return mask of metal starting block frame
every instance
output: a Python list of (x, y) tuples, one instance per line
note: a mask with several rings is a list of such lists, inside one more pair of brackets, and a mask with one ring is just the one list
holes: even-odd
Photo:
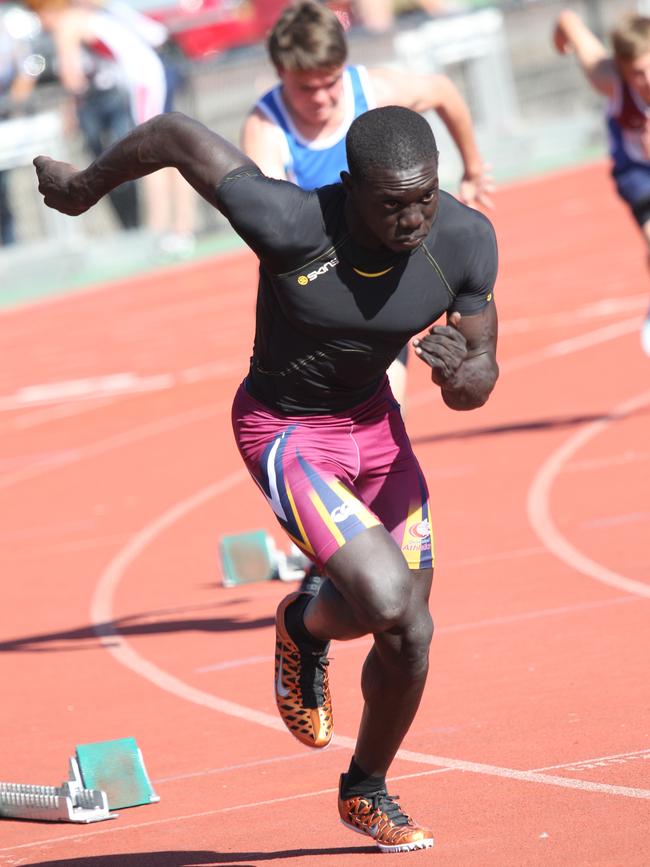
[(100, 790), (84, 788), (76, 759), (72, 756), (69, 760), (69, 779), (59, 787), (0, 782), (0, 817), (44, 821), (88, 823), (117, 818), (118, 814), (109, 812), (107, 794)]
[(220, 541), (219, 548), (224, 587), (230, 587), (268, 580), (297, 581), (303, 578), (311, 563), (295, 544), (291, 545), (290, 551), (286, 553), (278, 549), (272, 537), (264, 529), (223, 536)]
[(128, 737), (122, 739), (78, 745), (74, 756), (68, 759), (69, 777), (60, 787), (0, 782), (0, 818), (25, 819), (43, 821), (89, 823), (116, 818), (119, 814), (110, 810), (158, 802), (161, 798), (154, 792), (145, 768), (142, 754), (134, 738)]

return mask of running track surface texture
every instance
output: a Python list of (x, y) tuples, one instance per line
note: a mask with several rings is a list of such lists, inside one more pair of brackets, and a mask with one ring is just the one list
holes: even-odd
[(217, 545), (222, 534), (265, 527), (284, 545), (261, 496), (244, 472), (229, 429), (230, 400), (247, 366), (252, 337), (256, 264), (247, 250), (2, 313), (0, 389), (2, 588), (0, 651), (2, 742), (0, 780), (58, 786), (67, 775), (67, 760), (77, 744), (135, 736), (161, 803), (121, 811), (118, 820), (87, 825), (0, 821), (0, 864), (82, 867), (188, 867), (192, 865), (359, 865), (371, 862), (493, 867), (650, 864), (650, 678), (648, 674), (648, 620), (650, 612), (650, 361), (640, 352), (639, 328), (649, 296), (642, 244), (600, 164), (502, 188), (494, 218), (502, 254), (498, 289), (501, 379), (488, 405), (466, 415), (446, 409), (416, 358), (410, 364), (408, 427), (430, 484), (438, 563), (431, 603), (436, 625), (430, 678), (419, 714), (393, 767), (388, 788), (419, 821), (432, 824), (437, 842), (433, 851), (386, 856), (337, 821), (337, 775), (347, 767), (360, 710), (359, 675), (368, 640), (333, 646), (331, 673), (337, 737), (328, 751), (310, 752), (291, 738), (277, 719), (272, 692), (273, 613), (288, 586), (277, 581), (229, 589), (222, 587)]

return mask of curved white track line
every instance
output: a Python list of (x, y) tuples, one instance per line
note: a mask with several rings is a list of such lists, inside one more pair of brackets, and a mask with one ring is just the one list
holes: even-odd
[[(221, 495), (241, 482), (247, 475), (247, 471), (242, 469), (205, 488), (171, 508), (132, 537), (130, 541), (113, 559), (100, 577), (91, 602), (91, 622), (103, 645), (118, 662), (165, 691), (191, 702), (264, 727), (285, 732), (285, 726), (277, 716), (238, 704), (193, 687), (155, 665), (135, 651), (113, 625), (114, 616), (112, 603), (115, 591), (126, 571), (148, 545), (177, 521), (215, 497)], [(604, 784), (529, 771), (525, 771), (404, 750), (400, 750), (396, 756), (405, 761), (486, 775), (634, 798), (650, 799), (650, 790)], [(355, 738), (337, 735), (334, 741), (337, 745), (354, 750)]]
[[(91, 617), (97, 633), (108, 650), (120, 663), (166, 691), (191, 702), (276, 730), (285, 731), (279, 718), (220, 698), (190, 686), (139, 655), (111, 625), (113, 593), (127, 568), (154, 539), (186, 514), (243, 481), (248, 473), (242, 469), (211, 485), (171, 509), (135, 535), (110, 563), (99, 580), (91, 605)], [(400, 751), (398, 756), (404, 760), (458, 770), (579, 789), (638, 798), (650, 798), (650, 790), (621, 787), (551, 776), (531, 771), (521, 771), (408, 751)], [(581, 337), (549, 346), (537, 353), (532, 353), (513, 360), (515, 367), (586, 348), (632, 330), (633, 323), (628, 320), (606, 329), (599, 329)], [(158, 432), (170, 423), (166, 420), (145, 426), (136, 435), (119, 435), (68, 455), (61, 463), (71, 463), (125, 444), (129, 441)], [(54, 467), (50, 464), (29, 467), (11, 477), (2, 479), (5, 485), (24, 480)], [(337, 736), (338, 745), (353, 749), (355, 742), (352, 738)], [(194, 413), (180, 415), (174, 422), (181, 424), (192, 417)], [(217, 410), (199, 410), (198, 416), (213, 414)]]
[(558, 529), (551, 515), (550, 496), (552, 486), (567, 461), (571, 457), (589, 441), (609, 426), (614, 418), (621, 418), (650, 403), (650, 392), (646, 392), (622, 403), (613, 410), (610, 418), (592, 422), (574, 434), (550, 456), (538, 471), (531, 485), (527, 499), (527, 513), (532, 528), (545, 547), (553, 554), (572, 568), (600, 582), (630, 593), (650, 598), (650, 585), (619, 574), (592, 560), (570, 543)]

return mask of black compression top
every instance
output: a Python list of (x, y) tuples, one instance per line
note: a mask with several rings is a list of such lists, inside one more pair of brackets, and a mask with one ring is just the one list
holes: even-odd
[(433, 324), (445, 311), (458, 311), (465, 316), (478, 313), (491, 301), (497, 269), (497, 250), (493, 227), (486, 217), (441, 190), (437, 214), (427, 240), (414, 250), (399, 254), (363, 249), (352, 241), (344, 216), (345, 191), (340, 183), (307, 192), (288, 182), (269, 179), (253, 168), (245, 167), (229, 173), (217, 189), (218, 204), (234, 228), (258, 256), (260, 265), (254, 348), (247, 383), (249, 393), (264, 404), (286, 415), (327, 414), (346, 410), (368, 399), (379, 387), (387, 369), (407, 340)]

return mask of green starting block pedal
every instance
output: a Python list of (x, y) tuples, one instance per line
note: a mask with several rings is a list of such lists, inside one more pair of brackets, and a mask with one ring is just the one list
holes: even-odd
[(275, 579), (286, 581), (301, 580), (309, 564), (307, 557), (293, 544), (288, 555), (277, 548), (272, 537), (264, 529), (236, 534), (223, 536), (220, 541), (220, 555), (224, 586), (229, 587)]
[(106, 793), (109, 809), (113, 810), (158, 802), (160, 799), (153, 789), (145, 767), (142, 754), (134, 738), (129, 737), (115, 740), (78, 745), (75, 756), (84, 788), (99, 790)]
[(220, 553), (223, 575), (223, 585), (228, 587), (269, 580), (275, 576), (275, 547), (271, 538), (265, 531), (260, 530), (225, 536), (220, 539)]

